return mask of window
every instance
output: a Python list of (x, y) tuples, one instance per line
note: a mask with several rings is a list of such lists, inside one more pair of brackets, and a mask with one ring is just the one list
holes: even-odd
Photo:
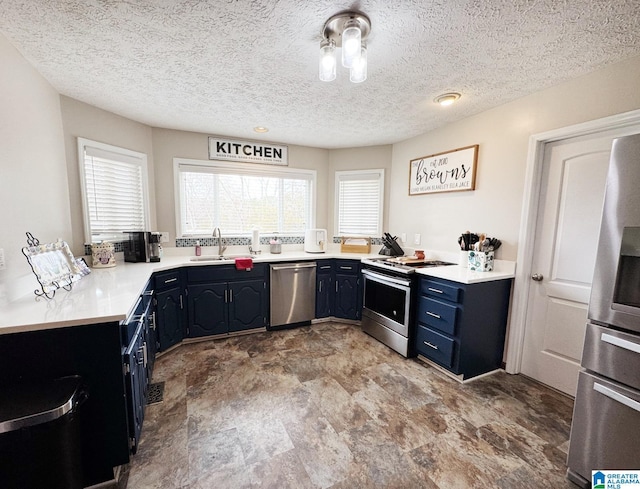
[(174, 169), (176, 174), (178, 236), (210, 236), (214, 227), (220, 227), (225, 234), (250, 234), (252, 229), (257, 228), (263, 233), (302, 234), (308, 228), (313, 227), (315, 219), (315, 171), (268, 167), (247, 164), (174, 159)]
[(336, 202), (335, 206), (336, 212), (336, 236), (380, 236), (382, 232), (382, 225), (384, 182), (384, 169), (353, 171), (336, 171)]
[(109, 239), (123, 240), (122, 232), (146, 230), (149, 226), (147, 170), (147, 155), (82, 138), (78, 138), (79, 162), (86, 243)]

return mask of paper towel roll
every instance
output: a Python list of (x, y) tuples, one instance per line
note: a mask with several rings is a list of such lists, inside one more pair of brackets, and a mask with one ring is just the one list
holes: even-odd
[(251, 245), (253, 249), (255, 249), (259, 248), (260, 244), (259, 230), (258, 229), (254, 229), (252, 230), (252, 234)]

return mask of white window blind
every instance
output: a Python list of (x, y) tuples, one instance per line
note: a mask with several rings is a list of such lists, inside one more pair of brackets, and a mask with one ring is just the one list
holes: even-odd
[(106, 239), (123, 239), (122, 232), (144, 230), (148, 229), (147, 182), (146, 155), (100, 143), (79, 139), (80, 167), (85, 225), (85, 235), (88, 243)]
[(380, 236), (382, 232), (382, 223), (384, 180), (384, 169), (353, 171), (336, 171), (336, 236)]
[(256, 228), (265, 233), (300, 234), (313, 225), (315, 177), (315, 172), (256, 167), (252, 165), (210, 162), (183, 162), (177, 161), (177, 172), (180, 208), (179, 212), (180, 232), (181, 236), (209, 236), (215, 227), (220, 227), (225, 234), (241, 235), (250, 233), (252, 229)]

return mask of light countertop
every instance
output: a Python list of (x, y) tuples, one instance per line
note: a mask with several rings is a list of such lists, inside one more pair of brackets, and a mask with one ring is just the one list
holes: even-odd
[[(108, 322), (122, 322), (129, 315), (152, 273), (182, 267), (213, 265), (233, 265), (234, 260), (218, 261), (192, 261), (193, 256), (170, 254), (157, 263), (130, 263), (118, 262), (116, 267), (92, 269), (91, 273), (75, 283), (70, 291), (59, 289), (53, 299), (36, 298), (33, 292), (26, 293), (14, 300), (0, 304), (0, 335)], [(472, 272), (460, 266), (448, 266), (417, 270), (418, 274), (466, 283), (473, 283), (515, 277), (515, 263), (496, 260), (494, 272)], [(377, 253), (364, 254), (354, 253), (341, 253), (337, 250), (321, 253), (307, 253), (301, 250), (274, 254), (264, 253), (253, 257), (255, 263), (307, 260), (318, 260), (338, 258), (359, 260), (366, 257), (380, 257)], [(38, 284), (33, 277), (33, 289)]]
[[(92, 269), (91, 273), (75, 283), (70, 291), (59, 289), (53, 299), (38, 298), (30, 291), (14, 300), (0, 304), (0, 335), (108, 322), (119, 322), (125, 320), (134, 307), (136, 302), (152, 273), (181, 267), (215, 265), (234, 265), (234, 260), (218, 261), (191, 261), (192, 256), (181, 255), (177, 256), (165, 255), (159, 263), (127, 263), (119, 261), (115, 267)], [(334, 258), (354, 259), (359, 260), (367, 256), (379, 256), (374, 254), (366, 254), (331, 252), (317, 254), (300, 251), (290, 251), (277, 254), (263, 253), (254, 258), (254, 262), (268, 262), (329, 259)], [(37, 286), (36, 280), (33, 276), (33, 291)]]
[(513, 278), (515, 277), (515, 262), (502, 260), (494, 260), (494, 270), (489, 272), (473, 271), (466, 267), (455, 265), (430, 268), (417, 269), (416, 273), (422, 275), (449, 280), (465, 284), (469, 284)]

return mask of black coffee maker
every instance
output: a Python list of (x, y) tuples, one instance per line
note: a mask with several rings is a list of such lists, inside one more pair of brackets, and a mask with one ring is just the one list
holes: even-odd
[(124, 233), (129, 237), (124, 243), (124, 254), (125, 262), (159, 262), (161, 257), (162, 247), (160, 243), (161, 233), (157, 232), (139, 231), (132, 231)]

